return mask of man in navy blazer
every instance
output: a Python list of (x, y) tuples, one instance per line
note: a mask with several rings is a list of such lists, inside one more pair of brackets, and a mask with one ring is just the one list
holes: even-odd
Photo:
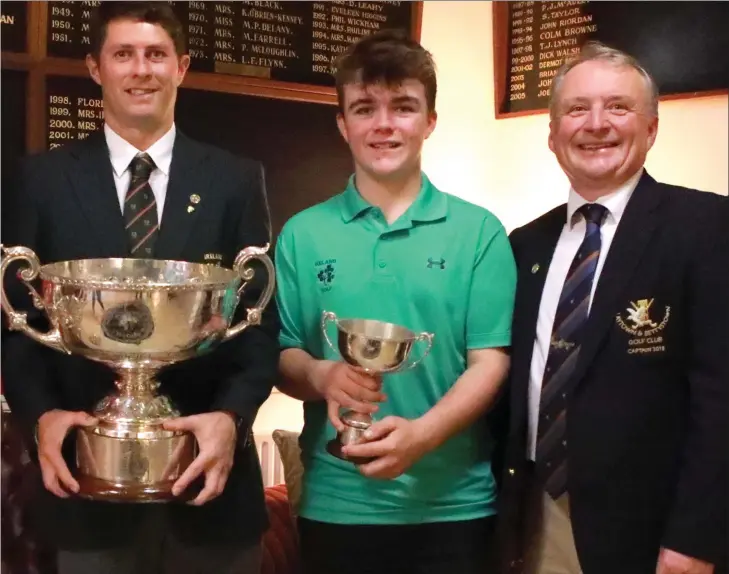
[[(210, 263), (231, 267), (240, 249), (271, 243), (268, 212), (261, 164), (185, 137), (174, 125), (175, 96), (189, 65), (182, 26), (166, 2), (104, 2), (99, 8), (88, 65), (91, 76), (103, 88), (105, 128), (87, 139), (26, 159), (18, 185), (3, 190), (3, 239), (5, 246), (22, 245), (34, 250), (42, 263), (85, 258), (140, 257)], [(15, 421), (24, 426), (31, 448), (35, 429), (40, 479), (33, 500), (41, 535), (59, 551), (59, 574), (113, 574), (227, 572), (258, 573), (261, 554), (260, 541), (268, 522), (258, 457), (250, 433), (258, 409), (269, 395), (278, 372), (278, 321), (275, 305), (268, 305), (261, 326), (250, 327), (209, 354), (171, 366), (160, 373), (160, 392), (168, 396), (183, 415), (170, 425), (195, 433), (200, 455), (172, 489), (177, 496), (196, 479), (202, 484), (190, 504), (177, 501), (166, 504), (110, 503), (78, 499), (75, 493), (73, 427), (90, 423), (89, 411), (114, 388), (114, 373), (102, 364), (48, 349), (19, 332), (3, 332), (3, 387)], [(29, 312), (30, 321), (43, 331), (43, 316), (30, 304), (25, 287), (8, 273), (5, 287), (16, 306)], [(248, 286), (236, 314), (236, 322), (255, 303), (266, 278), (263, 271)], [(137, 161), (153, 166), (144, 187), (135, 183)], [(127, 213), (132, 193), (139, 213)], [(141, 224), (133, 235), (134, 220)]]
[(657, 135), (659, 99), (653, 78), (630, 56), (597, 43), (589, 43), (575, 60), (567, 63), (554, 78), (551, 96), (549, 145), (572, 184), (567, 202), (510, 234), (518, 270), (509, 396), (509, 426), (500, 514), (504, 572), (548, 574), (712, 574), (726, 561), (729, 374), (729, 200), (725, 197), (657, 182), (644, 169), (645, 158)]

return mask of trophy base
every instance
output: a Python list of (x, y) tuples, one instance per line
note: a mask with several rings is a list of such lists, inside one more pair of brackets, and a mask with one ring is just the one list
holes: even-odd
[(77, 434), (77, 480), (80, 486), (79, 496), (87, 499), (124, 502), (163, 502), (186, 499), (193, 495), (190, 488), (180, 496), (172, 495), (172, 486), (192, 462), (197, 454), (196, 441), (192, 433), (163, 430), (161, 423), (154, 425), (145, 425), (143, 432), (135, 432), (102, 422), (98, 426), (79, 428)]
[(81, 498), (98, 501), (128, 503), (163, 503), (175, 501), (186, 502), (195, 498), (198, 492), (191, 487), (187, 489), (179, 496), (174, 496), (171, 491), (175, 481), (167, 481), (163, 483), (151, 484), (127, 483), (116, 483), (85, 475), (78, 475), (76, 479), (79, 485), (79, 490), (75, 495)]
[(358, 465), (365, 464), (376, 459), (372, 457), (350, 457), (343, 454), (341, 450), (342, 449), (342, 445), (338, 438), (334, 438), (327, 443), (326, 448), (328, 453), (342, 460)]

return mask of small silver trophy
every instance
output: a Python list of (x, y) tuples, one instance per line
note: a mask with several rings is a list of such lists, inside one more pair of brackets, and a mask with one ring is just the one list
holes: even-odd
[[(325, 338), (330, 347), (339, 354), (346, 363), (359, 367), (368, 374), (376, 376), (388, 373), (402, 372), (418, 365), (430, 352), (434, 337), (432, 333), (423, 332), (418, 334), (400, 325), (369, 319), (338, 319), (334, 312), (326, 311), (322, 313), (321, 326)], [(346, 428), (327, 444), (327, 451), (338, 458), (358, 463), (366, 462), (347, 457), (341, 451), (342, 446), (364, 442), (363, 435), (373, 422), (372, 415), (350, 411), (343, 412), (340, 419)], [(409, 358), (414, 345), (417, 341), (425, 341), (427, 345), (421, 357), (409, 363)], [(327, 332), (329, 322), (334, 322), (337, 328), (337, 347), (334, 346)]]

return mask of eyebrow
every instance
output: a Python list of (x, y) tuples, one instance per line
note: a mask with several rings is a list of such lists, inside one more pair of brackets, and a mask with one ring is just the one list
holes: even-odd
[(392, 99), (392, 103), (397, 104), (405, 104), (403, 103), (418, 104), (419, 106), (420, 102), (419, 99), (415, 97), (407, 95), (400, 95), (402, 96), (397, 96)]
[[(633, 96), (626, 94), (613, 94), (602, 98), (604, 97), (599, 98), (606, 101), (614, 101), (618, 100), (629, 101), (637, 101)], [(568, 98), (563, 101), (567, 104), (588, 102), (592, 101), (592, 98), (581, 96), (577, 96), (572, 98)]]
[[(391, 101), (392, 104), (399, 105), (408, 103), (411, 104), (419, 105), (419, 100), (415, 97), (407, 95), (401, 95), (399, 96), (395, 96)], [(348, 105), (348, 109), (350, 110), (360, 105), (365, 105), (374, 103), (374, 99), (370, 96), (366, 96), (354, 100)]]
[[(113, 45), (112, 48), (114, 50), (126, 50), (135, 49), (136, 47), (135, 45), (127, 43), (120, 43), (122, 44)], [(144, 50), (158, 50), (165, 51), (170, 48), (162, 44), (152, 44), (150, 45), (144, 46)]]
[(366, 96), (354, 100), (348, 105), (348, 109), (350, 110), (360, 105), (372, 104), (374, 100), (372, 97)]

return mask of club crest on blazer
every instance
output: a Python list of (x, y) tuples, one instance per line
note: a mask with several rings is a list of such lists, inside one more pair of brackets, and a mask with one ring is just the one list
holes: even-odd
[(670, 316), (670, 306), (664, 306), (662, 313), (654, 305), (655, 298), (641, 299), (630, 302), (624, 313), (617, 313), (616, 318), (616, 323), (623, 331), (632, 336), (628, 341), (627, 354), (647, 354), (666, 351), (665, 342), (662, 332), (668, 323)]

